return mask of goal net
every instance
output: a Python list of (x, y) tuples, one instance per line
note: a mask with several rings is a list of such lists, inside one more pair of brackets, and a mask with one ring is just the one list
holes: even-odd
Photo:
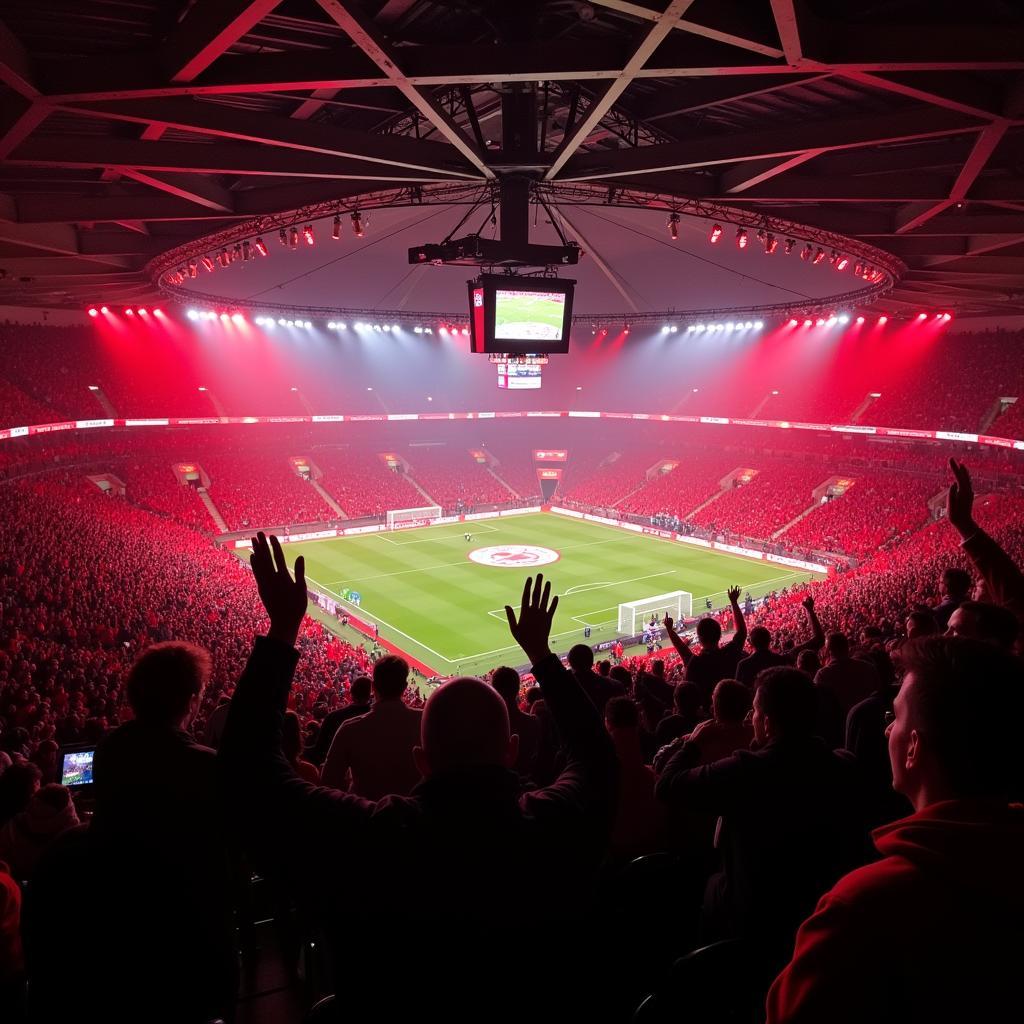
[(386, 511), (386, 526), (388, 530), (397, 529), (418, 525), (425, 525), (431, 520), (442, 517), (442, 510), (440, 506), (435, 505), (425, 507), (390, 510)]
[(623, 603), (618, 606), (618, 633), (624, 635), (636, 635), (642, 632), (645, 625), (650, 622), (651, 616), (655, 616), (659, 625), (667, 614), (679, 622), (692, 615), (692, 594), (684, 591), (675, 591), (635, 601)]

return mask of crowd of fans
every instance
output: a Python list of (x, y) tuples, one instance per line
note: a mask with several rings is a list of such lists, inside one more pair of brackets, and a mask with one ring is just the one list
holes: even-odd
[(351, 446), (345, 449), (331, 448), (316, 448), (310, 456), (323, 474), (319, 482), (335, 499), (348, 517), (354, 519), (370, 516), (381, 516), (391, 509), (422, 507), (425, 502), (423, 495), (398, 471), (390, 468), (379, 454), (360, 450)]
[(230, 530), (242, 530), (261, 525), (319, 522), (335, 519), (335, 513), (308, 481), (300, 476), (286, 458), (265, 458), (254, 452), (229, 456), (203, 456), (202, 465), (210, 477), (209, 493)]
[[(469, 678), (440, 685), (423, 707), (401, 657), (372, 658), (308, 618), (301, 563), (294, 583), (279, 548), (258, 538), (251, 570), (195, 532), (59, 473), (0, 487), (0, 795), (0, 1008), (16, 1022), (23, 1013), (27, 972), (30, 1020), (64, 1020), (69, 1010), (127, 1021), (147, 995), (149, 1020), (202, 1021), (231, 1016), (238, 982), (236, 944), (245, 927), (241, 853), (273, 881), (278, 914), (334, 949), (334, 1012), (339, 1019), (393, 1018), (427, 1006), (456, 1019), (535, 1017), (623, 1019), (647, 991), (668, 1017), (702, 1001), (769, 1021), (863, 1020), (884, 1005), (884, 1020), (935, 1020), (1004, 1004), (1022, 948), (1015, 893), (1024, 826), (1018, 807), (1024, 778), (1016, 737), (1024, 690), (1018, 650), (1024, 598), (1024, 498), (1004, 494), (975, 499), (967, 470), (953, 462), (947, 515), (846, 573), (772, 597), (746, 615), (735, 587), (727, 616), (663, 624), (672, 649), (657, 659), (603, 659), (578, 645), (564, 667), (547, 646), (555, 602), (539, 578), (506, 612), (533, 678), (501, 667), (486, 684)], [(449, 970), (438, 965), (418, 986), (387, 985), (394, 969), (379, 943), (429, 922), (459, 971), (460, 1000), (452, 1004)], [(516, 954), (549, 950), (564, 965), (538, 1009), (526, 985), (495, 987)], [(89, 803), (60, 784), (59, 750), (99, 742)], [(91, 944), (68, 963), (58, 955), (68, 928), (89, 921)], [(569, 981), (585, 964), (606, 972), (599, 993)], [(412, 869), (415, 885), (352, 886), (367, 870), (392, 881)], [(511, 916), (493, 902), (526, 869)], [(625, 923), (647, 929), (642, 949), (620, 949)], [(728, 956), (730, 986), (716, 986), (713, 955)], [(675, 957), (697, 948), (698, 974)], [(954, 953), (966, 928), (973, 938), (970, 953)], [(22, 881), (31, 893), (19, 928)], [(916, 947), (896, 941), (909, 926)]]
[(721, 481), (737, 466), (736, 457), (718, 452), (695, 452), (686, 450), (679, 453), (679, 465), (669, 472), (657, 475), (639, 490), (623, 499), (618, 506), (622, 512), (651, 516), (669, 516), (680, 520), (721, 490)]
[(200, 499), (196, 486), (193, 482), (182, 483), (172, 463), (159, 458), (151, 459), (129, 459), (115, 472), (125, 485), (125, 496), (132, 503), (163, 516), (173, 519), (198, 532), (215, 532), (216, 528), (208, 509)]
[(812, 491), (827, 480), (828, 474), (823, 468), (792, 463), (762, 463), (753, 467), (758, 472), (748, 483), (742, 484), (737, 481), (718, 498), (689, 517), (693, 524), (704, 529), (765, 540), (814, 504)]
[(568, 478), (566, 487), (560, 491), (560, 496), (574, 503), (606, 507), (617, 507), (626, 496), (644, 485), (646, 478), (646, 471), (654, 460), (643, 449), (629, 448), (609, 454), (601, 465), (586, 471), (574, 464), (572, 475)]
[(906, 474), (869, 473), (855, 477), (852, 486), (826, 504), (820, 506), (785, 532), (780, 539), (787, 544), (839, 553), (856, 558), (866, 557), (886, 545), (899, 541), (921, 526), (928, 518), (927, 501), (938, 493), (936, 483)]
[(472, 458), (468, 450), (451, 448), (444, 446), (424, 446), (409, 449), (410, 474), (427, 494), (449, 515), (478, 505), (500, 504), (515, 501), (516, 497), (510, 489), (489, 472), (488, 467)]

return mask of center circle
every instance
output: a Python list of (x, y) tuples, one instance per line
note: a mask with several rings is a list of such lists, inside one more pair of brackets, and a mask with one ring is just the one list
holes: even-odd
[(475, 549), (468, 553), (468, 558), (475, 563), (496, 567), (513, 568), (531, 568), (548, 564), (559, 560), (560, 554), (553, 549), (531, 545), (512, 544), (508, 545), (492, 546)]

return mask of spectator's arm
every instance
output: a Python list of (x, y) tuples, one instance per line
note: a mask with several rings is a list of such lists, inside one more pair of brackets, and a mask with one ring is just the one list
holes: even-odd
[(811, 639), (800, 646), (799, 650), (819, 650), (825, 644), (825, 633), (816, 612), (813, 596), (808, 595), (801, 603), (812, 630)]
[(674, 627), (674, 623), (672, 617), (666, 616), (664, 622), (666, 633), (673, 647), (680, 657), (684, 665), (688, 665), (690, 661), (694, 656), (688, 642), (683, 638), (679, 636)]
[(505, 607), (511, 633), (530, 659), (546, 705), (566, 757), (565, 767), (552, 785), (529, 796), (530, 811), (537, 814), (576, 817), (582, 812), (609, 823), (617, 778), (617, 761), (611, 741), (605, 730), (599, 713), (575, 678), (550, 651), (549, 640), (551, 625), (558, 601), (557, 597), (550, 601), (550, 582), (545, 584), (542, 575), (538, 575), (535, 586), (529, 577), (525, 584), (518, 619), (510, 605)]
[(343, 723), (336, 733), (324, 763), (321, 774), (321, 784), (328, 787), (344, 791), (349, 790), (349, 778), (348, 774), (351, 767), (351, 761), (348, 740), (347, 736), (343, 735), (347, 723)]
[(748, 632), (747, 627), (743, 613), (739, 603), (739, 598), (741, 591), (741, 587), (732, 587), (726, 592), (729, 598), (735, 626), (735, 633), (734, 642), (741, 651), (747, 639)]
[(740, 758), (735, 754), (719, 761), (697, 767), (692, 767), (693, 745), (685, 742), (668, 760), (656, 784), (655, 795), (665, 803), (717, 815), (725, 814), (734, 804), (740, 785), (740, 773), (742, 769)]
[(347, 825), (355, 826), (368, 818), (373, 805), (360, 799), (306, 783), (297, 776), (281, 750), (281, 734), (293, 673), (299, 657), (293, 645), (305, 610), (306, 595), (301, 557), (296, 564), (296, 580), (292, 581), (277, 539), (272, 537), (273, 553), (262, 533), (254, 542), (252, 564), (262, 600), (272, 619), (267, 637), (258, 637), (232, 700), (218, 757), (227, 798), (242, 829), (264, 840), (287, 836), (287, 846), (294, 850), (309, 850), (315, 842), (336, 846), (340, 830)]
[(950, 458), (950, 468), (955, 478), (947, 496), (947, 518), (961, 536), (961, 546), (973, 563), (984, 580), (991, 600), (1010, 609), (1020, 618), (1024, 618), (1024, 574), (1002, 547), (981, 528), (973, 518), (973, 487), (970, 475), (965, 465)]
[(856, 908), (828, 893), (821, 899), (814, 914), (801, 925), (797, 935), (793, 958), (773, 983), (767, 997), (767, 1024), (817, 1024), (826, 1020), (831, 1024), (856, 1024), (876, 1018), (887, 997), (883, 989), (888, 982), (886, 964), (879, 961), (878, 928), (866, 920), (860, 920)]

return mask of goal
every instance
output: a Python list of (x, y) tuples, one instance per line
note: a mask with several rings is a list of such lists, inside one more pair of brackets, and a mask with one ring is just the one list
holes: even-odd
[(652, 614), (656, 616), (659, 624), (667, 614), (679, 622), (692, 615), (692, 594), (684, 591), (675, 591), (638, 600), (618, 605), (618, 634), (633, 636), (643, 631), (643, 626), (648, 623)]
[(412, 526), (426, 525), (429, 521), (441, 517), (442, 511), (440, 506), (435, 505), (425, 507), (390, 510), (386, 511), (386, 528), (389, 530), (405, 528)]

